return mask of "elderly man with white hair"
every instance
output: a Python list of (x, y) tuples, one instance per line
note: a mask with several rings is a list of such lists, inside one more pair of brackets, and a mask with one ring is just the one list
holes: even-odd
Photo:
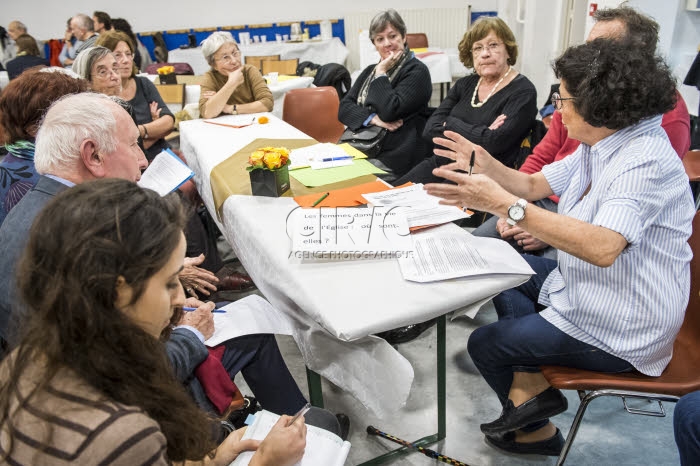
[(82, 43), (76, 50), (76, 57), (84, 50), (93, 46), (98, 36), (94, 31), (94, 24), (92, 18), (84, 14), (77, 14), (70, 20), (70, 28), (73, 35), (78, 41), (82, 41)]
[(213, 118), (223, 114), (245, 114), (271, 111), (274, 103), (272, 94), (260, 72), (255, 66), (242, 64), (240, 51), (237, 44), (229, 32), (218, 31), (211, 34), (202, 44), (202, 51), (211, 68), (203, 77), (201, 81), (201, 96), (199, 104), (201, 118)]

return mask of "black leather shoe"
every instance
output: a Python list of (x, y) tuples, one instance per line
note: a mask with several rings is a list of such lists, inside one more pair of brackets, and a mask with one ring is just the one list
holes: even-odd
[(487, 443), (497, 448), (511, 453), (522, 454), (534, 454), (550, 456), (559, 456), (564, 445), (565, 441), (559, 429), (557, 428), (555, 435), (548, 439), (536, 442), (527, 443), (515, 441), (515, 432), (508, 432), (504, 434), (494, 435), (485, 435)]
[(422, 323), (409, 325), (407, 326), (394, 329), (376, 334), (378, 336), (386, 340), (389, 344), (394, 345), (411, 341), (421, 335), (426, 330), (433, 326), (436, 322), (436, 319), (432, 319)]
[(517, 430), (533, 422), (545, 419), (563, 412), (568, 408), (568, 403), (565, 397), (559, 390), (549, 387), (546, 390), (515, 408), (510, 398), (508, 399), (500, 417), (491, 423), (481, 424), (480, 428), (482, 432), (488, 435), (492, 435)]
[(338, 421), (340, 428), (340, 438), (345, 441), (348, 438), (350, 426), (350, 422), (348, 416), (342, 413), (338, 413), (335, 415)]

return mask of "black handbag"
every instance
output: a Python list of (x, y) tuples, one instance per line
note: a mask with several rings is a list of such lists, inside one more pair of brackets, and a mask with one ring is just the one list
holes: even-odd
[(347, 143), (364, 153), (369, 157), (375, 157), (381, 152), (383, 140), (387, 133), (387, 129), (377, 126), (368, 126), (353, 132), (350, 128), (346, 129), (340, 138), (339, 143)]

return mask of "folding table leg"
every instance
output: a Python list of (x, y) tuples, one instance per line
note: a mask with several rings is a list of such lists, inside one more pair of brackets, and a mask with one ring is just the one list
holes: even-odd
[(320, 408), (324, 408), (323, 394), (322, 391), (322, 383), (320, 375), (306, 367), (307, 380), (309, 392), (310, 403), (314, 406)]

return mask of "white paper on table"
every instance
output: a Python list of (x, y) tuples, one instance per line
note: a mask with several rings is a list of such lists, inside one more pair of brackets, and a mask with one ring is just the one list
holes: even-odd
[(421, 183), (406, 187), (393, 189), (377, 193), (370, 193), (362, 195), (372, 206), (399, 206), (404, 208), (409, 228), (447, 223), (456, 220), (471, 217), (467, 213), (455, 206), (448, 206), (439, 204), (440, 198), (429, 195), (424, 189)]
[(154, 158), (137, 183), (140, 187), (155, 190), (159, 195), (163, 196), (175, 190), (189, 179), (194, 176), (194, 172), (184, 163), (169, 149), (165, 149)]
[(340, 160), (316, 161), (310, 161), (310, 167), (315, 170), (331, 168), (343, 166), (352, 165), (354, 161), (352, 157), (347, 155)]
[(342, 260), (353, 259), (388, 259), (408, 252), (413, 248), (405, 216), (400, 210), (381, 207), (372, 208), (338, 208), (298, 209), (293, 212), (292, 225), (292, 251), (305, 253), (303, 258), (327, 260), (338, 259)]
[(480, 247), (488, 242), (501, 241), (497, 239), (476, 237), (464, 230), (457, 228), (445, 228), (451, 225), (446, 225), (431, 230), (419, 232), (412, 236), (414, 248), (411, 255), (399, 257), (399, 263), (404, 279), (419, 282), (428, 282), (470, 276), (493, 274), (535, 274), (531, 268), (512, 247)]
[(208, 346), (213, 347), (236, 337), (252, 334), (268, 334), (293, 335), (294, 324), (289, 316), (273, 307), (269, 302), (257, 295), (251, 295), (223, 307), (224, 313), (214, 313), (215, 333), (204, 343)]
[[(351, 444), (329, 431), (307, 424), (306, 445), (302, 459), (293, 466), (340, 466), (344, 465), (350, 450)], [(242, 440), (251, 438), (255, 440), (263, 440), (278, 420), (280, 416), (265, 410), (255, 413), (255, 421), (247, 428)], [(241, 453), (229, 466), (247, 466), (254, 454), (251, 450)]]
[[(336, 144), (328, 143), (319, 143), (309, 146), (292, 150), (289, 155), (291, 162), (289, 168), (291, 170), (310, 166), (315, 169), (314, 164), (319, 168), (328, 168), (341, 165), (328, 164), (334, 162), (347, 162), (342, 165), (347, 165), (352, 164), (352, 157)], [(342, 158), (343, 160), (328, 161), (323, 162), (324, 159), (331, 159), (334, 158)]]
[(214, 123), (218, 125), (229, 126), (239, 126), (243, 127), (251, 125), (256, 122), (257, 116), (243, 115), (236, 115), (234, 116), (228, 116), (224, 124), (219, 118), (211, 119), (204, 119), (203, 121), (210, 123)]

